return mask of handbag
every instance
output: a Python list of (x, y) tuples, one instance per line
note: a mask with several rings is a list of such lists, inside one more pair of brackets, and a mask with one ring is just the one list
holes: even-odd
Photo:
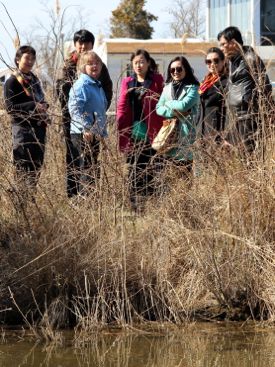
[(147, 125), (145, 121), (134, 121), (133, 124), (131, 132), (132, 139), (136, 141), (147, 141)]
[(179, 136), (179, 122), (178, 118), (170, 118), (172, 119), (167, 119), (163, 121), (163, 125), (156, 136), (153, 140), (152, 144), (152, 148), (158, 152), (162, 153), (166, 153), (172, 149), (175, 148), (178, 142)]

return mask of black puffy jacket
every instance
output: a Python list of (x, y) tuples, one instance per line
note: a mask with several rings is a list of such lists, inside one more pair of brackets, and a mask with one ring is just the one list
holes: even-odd
[(243, 46), (242, 52), (230, 60), (229, 65), (228, 95), (228, 106), (235, 109), (237, 111), (241, 111), (245, 112), (249, 111), (254, 112), (258, 110), (260, 96), (264, 96), (265, 98), (271, 94), (272, 88), (268, 76), (267, 76), (264, 64), (260, 57), (255, 54), (254, 49), (248, 46)]

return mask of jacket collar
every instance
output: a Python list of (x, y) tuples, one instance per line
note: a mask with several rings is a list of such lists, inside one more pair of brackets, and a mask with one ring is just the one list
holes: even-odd
[[(128, 84), (128, 88), (133, 88), (137, 86), (137, 79), (135, 74), (134, 74), (130, 76), (132, 77), (131, 78)], [(152, 80), (149, 74), (149, 78), (148, 75), (144, 81), (144, 84), (143, 85), (145, 89), (150, 89), (151, 83), (152, 85)]]
[[(184, 86), (179, 96), (178, 95), (178, 100), (181, 100), (182, 98), (189, 90), (193, 85), (191, 84), (187, 84), (189, 85), (184, 85)], [(171, 82), (168, 84), (169, 88), (169, 92), (171, 96), (173, 95), (172, 92), (173, 85), (172, 87), (172, 82)]]
[(94, 79), (88, 75), (84, 73), (82, 73), (81, 72), (80, 77), (83, 81), (86, 81), (92, 84), (98, 84), (96, 85), (101, 86), (101, 84), (99, 80)]

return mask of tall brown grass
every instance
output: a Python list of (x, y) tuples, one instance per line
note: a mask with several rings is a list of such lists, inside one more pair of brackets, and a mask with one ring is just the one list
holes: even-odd
[[(35, 203), (29, 203), (27, 207), (20, 207), (15, 193), (11, 190), (14, 186), (11, 152), (11, 135), (9, 118), (5, 114), (1, 117), (0, 136), (0, 159), (1, 163), (0, 186), (1, 193), (0, 232), (0, 318), (3, 323), (22, 323), (22, 313), (30, 324), (48, 330), (47, 339), (55, 338), (51, 333), (58, 328), (74, 324), (78, 331), (98, 330), (108, 324), (124, 326), (146, 321), (169, 322), (179, 324), (194, 318), (243, 320), (250, 319), (275, 321), (275, 310), (274, 153), (274, 131), (269, 127), (264, 140), (265, 154), (259, 148), (248, 164), (236, 154), (224, 152), (218, 149), (213, 152), (205, 152), (198, 148), (195, 153), (195, 173), (191, 184), (182, 178), (178, 168), (169, 165), (156, 177), (159, 195), (147, 199), (142, 215), (131, 212), (128, 202), (126, 165), (123, 158), (116, 150), (116, 135), (114, 122), (110, 120), (110, 136), (107, 149), (101, 152), (102, 177), (95, 191), (85, 199), (67, 199), (65, 191), (65, 154), (57, 108), (53, 113), (53, 123), (48, 130), (46, 160), (40, 180)], [(202, 155), (207, 155), (207, 164), (199, 164)]]

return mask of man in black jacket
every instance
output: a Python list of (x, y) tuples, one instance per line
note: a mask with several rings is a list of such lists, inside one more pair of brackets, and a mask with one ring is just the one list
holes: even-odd
[(218, 38), (221, 49), (229, 61), (229, 68), (228, 91), (227, 97), (229, 134), (228, 135), (228, 142), (243, 149), (247, 152), (252, 152), (255, 148), (255, 134), (261, 127), (261, 120), (267, 116), (272, 103), (271, 94), (272, 88), (265, 69), (264, 63), (254, 51), (252, 47), (244, 46), (241, 33), (238, 28), (232, 26), (225, 29), (218, 34)]
[[(95, 39), (94, 35), (86, 29), (82, 29), (74, 33), (74, 43), (75, 49), (65, 61), (62, 71), (62, 77), (57, 80), (56, 88), (62, 111), (62, 121), (66, 144), (67, 179), (67, 192), (69, 197), (75, 195), (74, 188), (74, 183), (70, 179), (69, 171), (73, 165), (72, 161), (74, 156), (72, 151), (73, 147), (71, 140), (70, 130), (71, 120), (68, 108), (69, 93), (72, 86), (77, 77), (77, 63), (79, 55), (83, 52), (92, 50), (94, 45)], [(113, 84), (106, 66), (103, 62), (101, 74), (98, 80), (99, 80), (105, 93), (109, 108), (112, 99), (113, 91)]]

